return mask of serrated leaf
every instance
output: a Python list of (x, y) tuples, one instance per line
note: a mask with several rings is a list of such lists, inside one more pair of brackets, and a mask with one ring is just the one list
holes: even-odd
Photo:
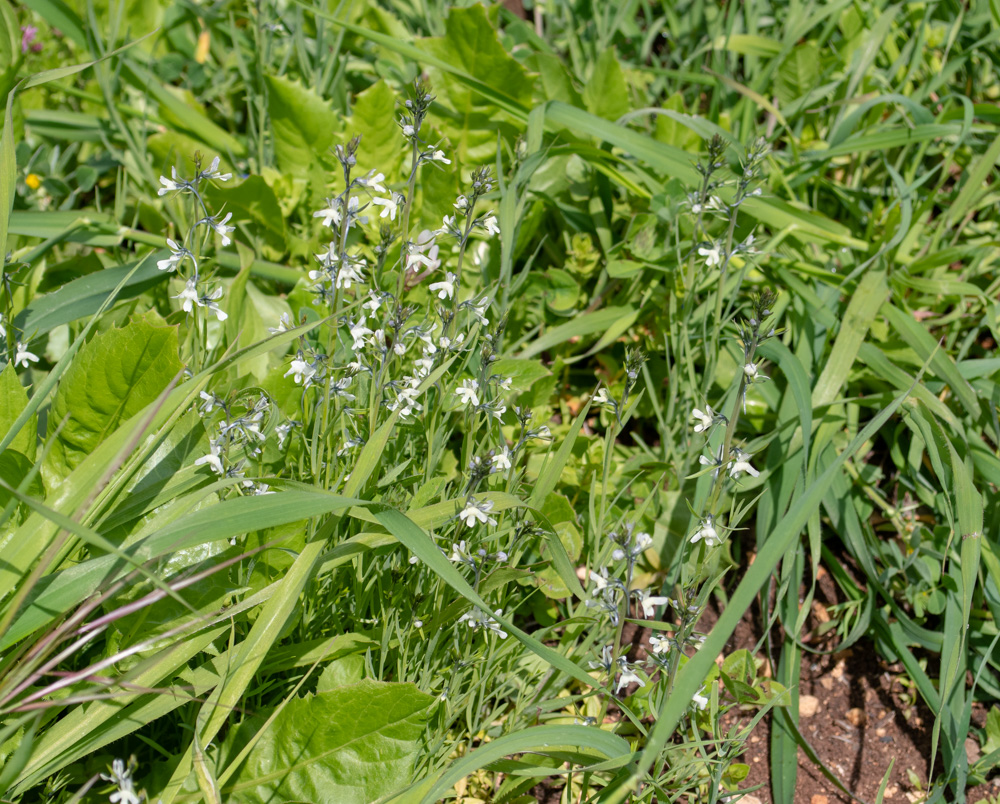
[(177, 327), (158, 326), (140, 318), (121, 328), (101, 333), (81, 348), (60, 383), (48, 419), (48, 436), (52, 438), (62, 422), (66, 422), (55, 441), (43, 467), (43, 474), (49, 487), (71, 471), (122, 423), (156, 399), (183, 367), (178, 357)]
[(268, 107), (272, 128), (275, 156), (281, 170), (303, 178), (307, 175), (315, 152), (325, 152), (332, 144), (334, 136), (339, 130), (338, 120), (326, 101), (314, 92), (284, 77), (268, 75), (266, 79), (268, 87)]
[(624, 73), (613, 49), (604, 49), (598, 57), (591, 75), (584, 90), (583, 97), (588, 111), (604, 119), (615, 121), (631, 110), (628, 88)]
[[(523, 67), (500, 44), (494, 27), (489, 20), (485, 9), (480, 3), (467, 8), (451, 8), (447, 17), (445, 36), (420, 40), (416, 45), (419, 49), (480, 81), (522, 105), (530, 106), (533, 83)], [(461, 113), (473, 106), (489, 105), (487, 101), (449, 77), (445, 79), (448, 94), (456, 110)]]
[(350, 135), (361, 135), (357, 158), (357, 162), (362, 172), (374, 169), (391, 176), (405, 151), (405, 144), (395, 123), (396, 109), (396, 97), (394, 91), (381, 80), (357, 95), (348, 125)]
[[(223, 789), (227, 799), (252, 804), (264, 804), (277, 801), (308, 801), (317, 804), (367, 804), (399, 789), (411, 781), (415, 759), (434, 698), (418, 690), (414, 684), (383, 683), (367, 680), (289, 702), (259, 740), (232, 781)], [(240, 730), (237, 740), (249, 741), (261, 722), (256, 718)]]

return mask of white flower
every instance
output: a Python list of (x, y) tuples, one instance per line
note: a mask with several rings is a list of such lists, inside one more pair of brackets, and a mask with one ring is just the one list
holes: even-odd
[(466, 506), (458, 516), (465, 523), (467, 527), (473, 527), (477, 521), (484, 524), (496, 525), (497, 521), (488, 515), (494, 506), (493, 500), (485, 500), (478, 503), (474, 498), (470, 497), (467, 502)]
[(717, 243), (712, 243), (711, 248), (699, 247), (698, 252), (700, 256), (706, 257), (706, 263), (707, 267), (712, 267), (721, 264), (722, 259), (721, 244)]
[(337, 288), (344, 288), (349, 289), (352, 283), (360, 283), (364, 282), (363, 276), (360, 272), (360, 268), (350, 262), (344, 261), (338, 271), (335, 284)]
[(700, 521), (699, 528), (691, 537), (691, 543), (694, 544), (703, 539), (708, 547), (712, 547), (719, 543), (720, 539), (717, 531), (714, 525), (714, 516), (708, 515)]
[(220, 157), (216, 156), (211, 163), (208, 169), (200, 173), (198, 178), (203, 179), (216, 180), (224, 182), (230, 180), (233, 174), (229, 173), (223, 174), (219, 172)]
[(694, 426), (694, 432), (699, 433), (707, 430), (712, 427), (716, 420), (716, 414), (712, 409), (707, 404), (704, 412), (696, 408), (692, 412), (692, 418), (697, 419), (699, 423)]
[(492, 415), (499, 421), (501, 421), (503, 414), (507, 411), (507, 407), (504, 403), (499, 403), (492, 412)]
[(436, 150), (430, 154), (429, 159), (431, 161), (441, 162), (443, 164), (451, 164), (451, 160), (446, 158), (445, 153), (441, 150)]
[(362, 308), (368, 310), (373, 314), (379, 309), (383, 302), (383, 297), (370, 288), (369, 290), (369, 300), (362, 304)]
[(283, 313), (281, 316), (277, 327), (269, 327), (268, 330), (272, 335), (282, 333), (294, 328), (294, 324), (291, 320), (289, 313)]
[(603, 591), (608, 585), (608, 571), (607, 567), (602, 567), (599, 573), (592, 570), (589, 571), (589, 578), (595, 585), (595, 586), (591, 593)]
[(612, 400), (606, 388), (602, 387), (598, 391), (593, 397), (593, 403), (599, 405), (615, 405), (614, 400)]
[(227, 320), (228, 314), (221, 310), (216, 300), (222, 297), (223, 291), (221, 287), (217, 287), (212, 293), (201, 297), (198, 300), (199, 306), (205, 307), (215, 313), (219, 321)]
[(29, 368), (29, 362), (39, 362), (39, 357), (28, 350), (26, 345), (20, 342), (16, 343), (14, 362), (15, 365), (20, 365), (25, 368)]
[(410, 124), (404, 124), (402, 128), (402, 132), (404, 137), (411, 138), (414, 136), (415, 132), (414, 126)]
[[(502, 639), (506, 638), (507, 634), (502, 628), (499, 622), (489, 614), (475, 607), (472, 612), (468, 612), (459, 618), (459, 622), (466, 622), (471, 629), (476, 630), (484, 628), (495, 633)], [(502, 616), (502, 609), (498, 609), (495, 613)]]
[(659, 655), (667, 653), (670, 648), (670, 643), (668, 637), (662, 637), (654, 634), (649, 637), (649, 642), (653, 653)]
[(490, 213), (483, 220), (483, 225), (487, 232), (487, 234), (491, 236), (500, 234), (500, 230), (498, 224), (496, 216)]
[(322, 218), (322, 226), (330, 227), (334, 224), (339, 225), (341, 218), (340, 203), (339, 199), (327, 199), (327, 207), (313, 213), (313, 218)]
[(668, 597), (656, 596), (647, 597), (643, 594), (640, 598), (640, 603), (644, 613), (644, 617), (648, 618), (652, 617), (655, 612), (656, 607), (668, 603)]
[(214, 216), (208, 216), (197, 223), (204, 223), (214, 230), (222, 239), (222, 247), (228, 246), (231, 242), (229, 234), (235, 231), (235, 227), (226, 225), (232, 217), (232, 213), (228, 213), (221, 221), (216, 221)]
[(468, 209), (468, 201), (467, 197), (463, 194), (458, 196), (455, 203), (453, 205), (455, 209), (460, 211)]
[(704, 710), (709, 702), (709, 698), (697, 692), (692, 699), (692, 703), (700, 710)]
[(478, 395), (478, 381), (466, 379), (462, 381), (462, 385), (456, 389), (455, 394), (461, 398), (461, 403), (463, 406), (471, 403), (473, 407), (478, 407), (480, 403)]
[(157, 269), (173, 272), (177, 267), (190, 252), (184, 247), (179, 245), (170, 239), (167, 239), (167, 244), (172, 253), (169, 257), (157, 262)]
[(275, 430), (278, 440), (278, 445), (280, 449), (283, 446), (284, 442), (294, 425), (290, 422), (284, 422), (276, 426)]
[(751, 363), (747, 363), (743, 370), (748, 382), (753, 383), (757, 379), (759, 372), (758, 366)]
[(368, 173), (366, 177), (357, 180), (359, 185), (363, 186), (380, 193), (388, 192), (382, 183), (385, 179), (384, 173), (378, 172), (377, 174), (374, 169)]
[(485, 317), (485, 313), (489, 306), (489, 298), (484, 298), (474, 305), (469, 305), (469, 310), (482, 326), (488, 326), (490, 320)]
[(645, 683), (643, 679), (638, 676), (629, 666), (624, 657), (620, 657), (618, 663), (621, 673), (616, 689), (616, 694), (620, 693), (624, 687), (631, 683), (638, 683), (640, 687), (644, 687)]
[(209, 454), (195, 460), (194, 465), (199, 466), (207, 463), (216, 473), (220, 475), (224, 474), (224, 470), (221, 455), (221, 442), (214, 439), (210, 441), (210, 450)]
[(373, 330), (366, 326), (366, 318), (362, 315), (357, 322), (349, 321), (349, 331), (353, 341), (352, 350), (356, 352), (364, 346), (366, 337), (373, 334)]
[(505, 445), (501, 450), (492, 457), (492, 462), (496, 471), (503, 471), (511, 468), (511, 453), (508, 447)]
[(292, 375), (296, 384), (300, 384), (304, 380), (307, 386), (318, 371), (313, 365), (305, 361), (301, 353), (297, 357), (292, 359), (290, 369), (283, 375), (286, 377)]
[(159, 178), (160, 184), (164, 185), (158, 189), (158, 196), (163, 196), (172, 191), (187, 188), (187, 182), (179, 179), (176, 171), (176, 167), (171, 167), (171, 173), (172, 179), (168, 179), (161, 175)]
[(731, 478), (738, 479), (741, 473), (745, 472), (749, 474), (753, 477), (758, 477), (759, 473), (749, 462), (751, 455), (738, 448), (733, 448), (731, 454), (733, 461), (729, 469)]
[(424, 229), (418, 235), (416, 241), (408, 244), (406, 264), (408, 269), (416, 270), (415, 265), (423, 265), (430, 271), (436, 270), (442, 262), (438, 259), (439, 247), (434, 241), (436, 232)]
[(438, 298), (443, 300), (454, 298), (455, 288), (455, 284), (457, 277), (453, 272), (446, 272), (446, 277), (444, 281), (430, 284), (429, 289), (433, 292), (437, 292)]
[(182, 299), (182, 309), (188, 313), (192, 312), (194, 306), (198, 304), (200, 298), (197, 289), (197, 277), (187, 279), (185, 287), (181, 293), (171, 298)]
[(389, 217), (390, 221), (394, 221), (397, 213), (399, 204), (404, 200), (402, 195), (394, 192), (391, 192), (388, 198), (377, 197), (372, 200), (372, 204), (384, 207), (379, 217), (383, 218)]

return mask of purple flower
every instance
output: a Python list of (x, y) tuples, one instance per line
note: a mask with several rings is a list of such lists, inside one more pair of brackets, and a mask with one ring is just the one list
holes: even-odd
[(23, 55), (30, 51), (36, 53), (42, 50), (42, 43), (34, 41), (38, 32), (37, 26), (28, 25), (21, 28), (22, 35), (21, 40), (21, 50)]

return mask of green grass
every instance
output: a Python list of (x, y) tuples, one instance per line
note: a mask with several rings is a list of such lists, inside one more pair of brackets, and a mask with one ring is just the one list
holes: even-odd
[[(998, 502), (1000, 423), (997, 197), (997, 9), (993, 3), (627, 3), (546, 2), (520, 18), (498, 5), (391, 0), (378, 4), (112, 4), (31, 0), (16, 10), (0, 0), (0, 86), (7, 100), (0, 154), (0, 286), (7, 365), (0, 375), (0, 782), (3, 801), (98, 801), (133, 781), (153, 801), (530, 801), (538, 779), (553, 776), (569, 801), (718, 801), (747, 777), (739, 749), (763, 717), (771, 717), (771, 793), (792, 802), (796, 781), (798, 675), (819, 567), (829, 572), (843, 601), (830, 627), (840, 648), (863, 643), (901, 666), (934, 716), (929, 801), (959, 800), (1000, 761)], [(409, 198), (391, 218), (370, 202), (367, 224), (322, 226), (313, 216), (346, 188), (342, 150), (359, 134), (352, 179), (381, 171), (385, 192), (353, 185), (355, 198)], [(455, 235), (438, 234), (440, 266), (421, 281), (403, 277), (404, 242), (441, 227), (443, 215), (457, 215)], [(399, 122), (421, 76), (431, 87), (421, 140), (450, 160), (418, 163)], [(714, 662), (755, 598), (780, 637)], [(315, 294), (317, 253), (364, 257), (363, 280)], [(639, 664), (623, 640), (627, 621), (650, 626), (672, 646)], [(760, 473), (735, 480), (698, 461), (738, 447)], [(219, 156), (218, 177), (160, 195), (160, 176), (190, 178)], [(719, 717), (739, 704), (756, 710), (750, 725), (724, 734)], [(710, 634), (698, 634), (698, 617), (713, 598), (725, 606)], [(201, 220), (222, 213), (234, 227), (228, 247)], [(724, 417), (695, 434), (691, 412), (709, 405)], [(171, 273), (156, 268), (174, 252), (167, 239), (190, 250)], [(975, 701), (992, 708), (985, 731), (970, 725)], [(480, 405), (464, 406), (455, 390), (474, 380)], [(349, 333), (361, 314), (385, 339)], [(24, 25), (36, 25), (38, 49), (21, 50)], [(769, 656), (775, 677), (764, 681), (754, 657)], [(185, 279), (197, 277), (198, 292), (184, 312)], [(971, 764), (964, 745), (971, 733), (984, 755)], [(293, 359), (319, 372), (310, 390)]]

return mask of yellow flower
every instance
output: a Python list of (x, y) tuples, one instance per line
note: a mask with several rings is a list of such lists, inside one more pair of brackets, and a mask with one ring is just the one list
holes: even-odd
[(37, 174), (31, 173), (25, 177), (25, 182), (29, 188), (33, 190), (37, 190), (41, 184), (41, 179)]

